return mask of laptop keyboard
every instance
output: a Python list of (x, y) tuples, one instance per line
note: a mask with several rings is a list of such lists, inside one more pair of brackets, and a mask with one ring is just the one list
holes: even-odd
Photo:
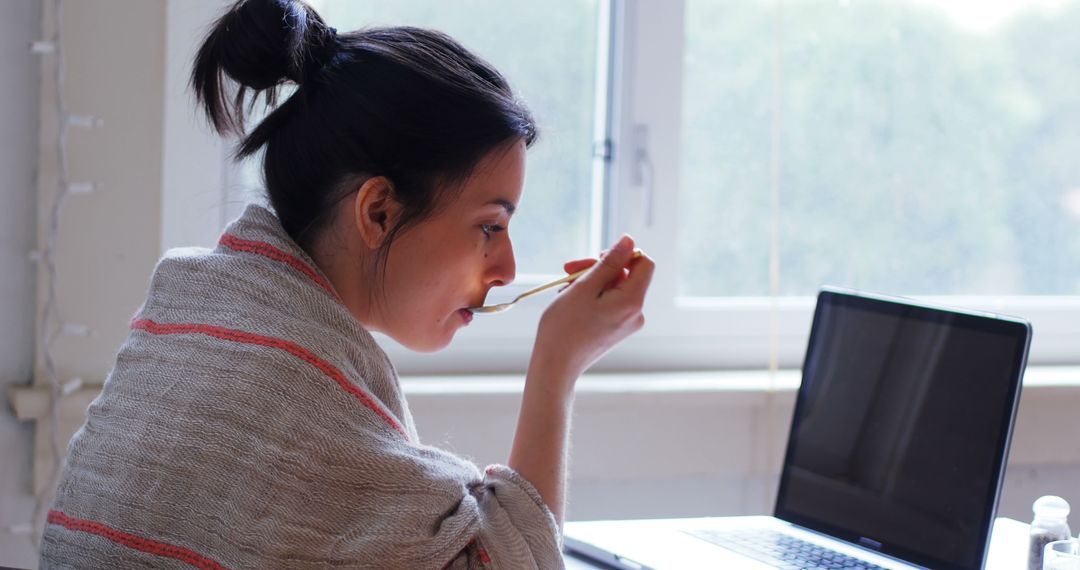
[(851, 557), (818, 545), (773, 530), (761, 529), (722, 531), (698, 530), (684, 531), (688, 534), (781, 569), (790, 570), (836, 570), (840, 569), (867, 570), (885, 570), (883, 567)]

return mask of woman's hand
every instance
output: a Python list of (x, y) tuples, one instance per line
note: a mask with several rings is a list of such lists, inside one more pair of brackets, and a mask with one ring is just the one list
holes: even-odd
[(645, 254), (633, 259), (634, 241), (628, 236), (623, 236), (616, 245), (598, 260), (586, 259), (569, 262), (564, 267), (568, 273), (592, 266), (591, 270), (564, 289), (544, 313), (540, 323), (533, 355), (534, 362), (539, 359), (545, 368), (563, 369), (567, 377), (575, 379), (610, 349), (644, 325), (643, 303), (656, 264)]
[(654, 269), (654, 262), (645, 255), (633, 259), (633, 240), (625, 236), (599, 260), (586, 259), (566, 263), (565, 270), (572, 272), (591, 267), (589, 271), (563, 290), (541, 318), (535, 346), (527, 375), (520, 413), (508, 465), (533, 484), (552, 512), (561, 529), (565, 504), (566, 462), (574, 386), (577, 379), (588, 367), (612, 347), (644, 325), (642, 306)]

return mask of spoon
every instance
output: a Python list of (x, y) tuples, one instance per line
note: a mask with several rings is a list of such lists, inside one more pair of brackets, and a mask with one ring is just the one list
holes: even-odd
[[(505, 311), (512, 307), (516, 303), (525, 298), (563, 284), (567, 283), (571, 283), (591, 269), (591, 267), (584, 269), (551, 282), (537, 287), (524, 292), (509, 302), (499, 304), (468, 308), (468, 310), (474, 314), (493, 314)], [(631, 259), (639, 258), (642, 254), (641, 249), (635, 249)]]

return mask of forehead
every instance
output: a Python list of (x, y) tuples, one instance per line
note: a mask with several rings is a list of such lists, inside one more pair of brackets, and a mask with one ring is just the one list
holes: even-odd
[(520, 200), (523, 188), (525, 168), (525, 146), (521, 142), (494, 149), (478, 163), (471, 176), (463, 184), (459, 202), (466, 207), (473, 208), (488, 206), (510, 206), (506, 209), (512, 212)]

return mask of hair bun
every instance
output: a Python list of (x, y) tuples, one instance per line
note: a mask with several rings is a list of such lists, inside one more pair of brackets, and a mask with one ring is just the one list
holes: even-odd
[[(196, 57), (192, 78), (192, 83), (198, 97), (207, 108), (211, 121), (219, 132), (243, 131), (243, 102), (247, 88), (255, 91), (272, 90), (287, 81), (303, 84), (309, 82), (333, 57), (337, 49), (336, 30), (326, 25), (318, 14), (304, 2), (297, 0), (239, 0), (215, 23)], [(239, 89), (233, 97), (223, 91), (224, 75), (239, 84)]]

